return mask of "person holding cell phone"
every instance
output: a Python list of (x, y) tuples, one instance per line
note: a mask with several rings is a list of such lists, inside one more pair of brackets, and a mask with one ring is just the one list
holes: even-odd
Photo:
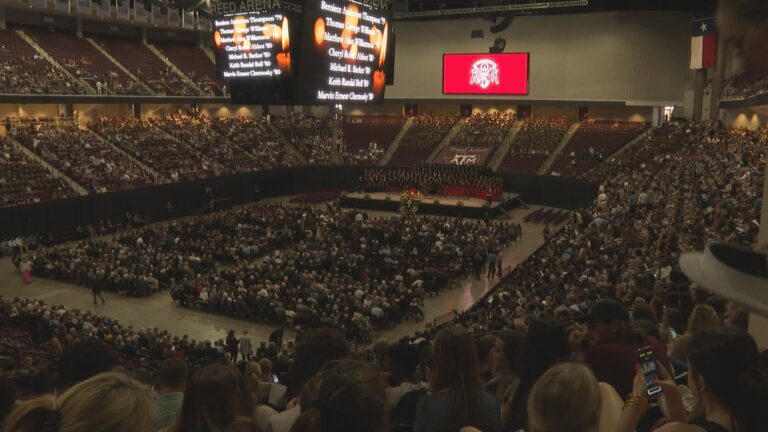
[[(647, 357), (642, 351), (638, 353), (639, 364), (633, 383), (633, 390), (626, 400), (616, 432), (630, 432), (635, 430), (640, 419), (647, 410), (649, 398), (658, 400), (665, 415), (664, 419), (658, 422), (656, 432), (747, 432), (768, 431), (768, 377), (760, 365), (760, 358), (756, 343), (749, 334), (734, 328), (708, 329), (692, 337), (688, 360), (690, 367), (688, 385), (696, 401), (690, 413), (686, 411), (682, 393), (667, 370), (656, 361), (656, 370), (642, 364)], [(655, 373), (659, 374), (649, 387), (648, 383)]]
[(612, 385), (623, 399), (631, 393), (633, 379), (638, 361), (637, 353), (639, 349), (650, 347), (651, 355), (653, 359), (659, 362), (668, 370), (672, 369), (664, 347), (659, 340), (646, 334), (630, 325), (630, 312), (621, 302), (606, 299), (598, 302), (594, 305), (585, 318), (587, 329), (587, 336), (590, 345), (584, 356), (584, 362), (593, 372), (599, 381)]

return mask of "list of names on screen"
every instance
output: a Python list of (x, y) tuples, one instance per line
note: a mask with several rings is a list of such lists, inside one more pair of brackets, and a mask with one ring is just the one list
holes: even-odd
[(312, 76), (314, 99), (318, 102), (367, 102), (378, 101), (383, 98), (386, 76), (385, 68), (387, 53), (387, 42), (390, 25), (386, 16), (387, 11), (373, 8), (369, 5), (341, 0), (324, 0), (316, 3), (310, 10), (305, 10), (305, 21), (311, 28), (305, 28), (305, 34), (311, 34), (312, 51), (304, 57), (313, 71)]
[(271, 78), (291, 73), (290, 38), (289, 33), (288, 20), (281, 11), (265, 11), (263, 12), (250, 12), (226, 15), (215, 18), (214, 23), (214, 39), (220, 76), (226, 79), (248, 79)]

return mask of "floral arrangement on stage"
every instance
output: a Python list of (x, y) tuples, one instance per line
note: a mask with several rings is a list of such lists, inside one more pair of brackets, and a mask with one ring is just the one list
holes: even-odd
[(413, 216), (417, 214), (419, 205), (424, 198), (424, 195), (419, 191), (415, 189), (409, 189), (401, 193), (400, 198), (400, 213), (406, 216)]

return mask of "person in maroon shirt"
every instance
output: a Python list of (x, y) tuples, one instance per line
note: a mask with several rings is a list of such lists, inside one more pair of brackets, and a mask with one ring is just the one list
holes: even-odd
[(601, 300), (594, 305), (586, 317), (587, 334), (590, 344), (583, 361), (593, 372), (599, 381), (612, 385), (623, 399), (627, 398), (632, 388), (638, 362), (637, 350), (649, 346), (653, 349), (653, 356), (667, 370), (672, 370), (670, 362), (666, 353), (666, 349), (660, 341), (637, 330), (631, 328), (629, 311), (623, 304), (614, 300)]

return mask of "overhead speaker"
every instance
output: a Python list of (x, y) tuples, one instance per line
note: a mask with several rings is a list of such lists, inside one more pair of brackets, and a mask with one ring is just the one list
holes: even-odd
[(490, 27), (490, 32), (495, 34), (503, 31), (507, 29), (510, 25), (514, 19), (514, 15), (508, 15), (503, 17), (501, 21), (495, 24)]
[(493, 45), (489, 47), (489, 53), (500, 53), (504, 52), (506, 45), (506, 41), (504, 38), (498, 37), (495, 40)]

